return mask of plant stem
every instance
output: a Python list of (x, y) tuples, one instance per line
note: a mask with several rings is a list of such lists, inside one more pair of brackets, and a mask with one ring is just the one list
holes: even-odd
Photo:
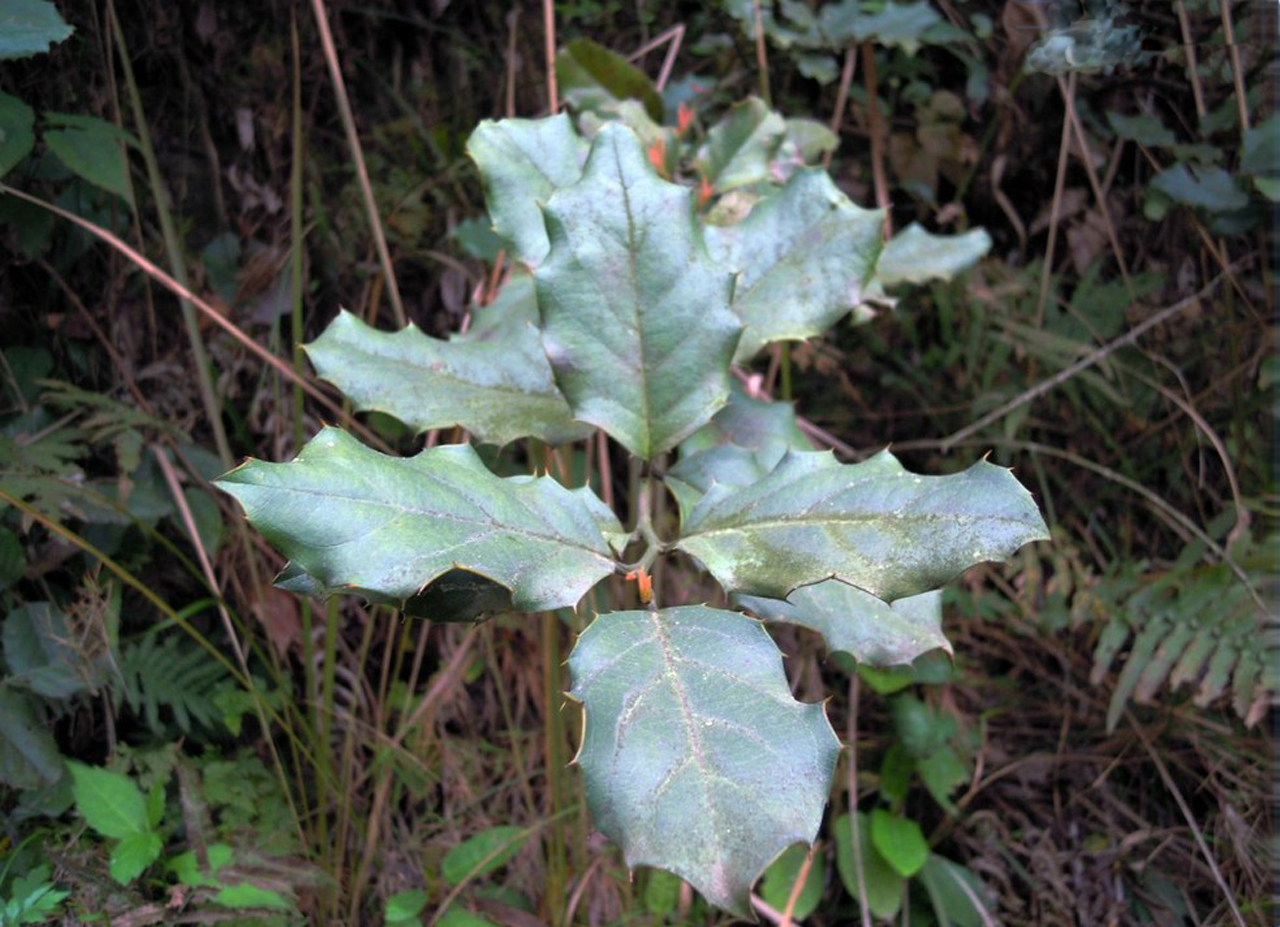
[(564, 829), (557, 818), (563, 804), (564, 724), (559, 705), (561, 695), (560, 619), (554, 611), (543, 615), (542, 628), (543, 677), (545, 707), (544, 748), (547, 779), (546, 816), (550, 822), (547, 828), (546, 893), (544, 901), (546, 914), (553, 927), (558, 927), (565, 909), (566, 851)]

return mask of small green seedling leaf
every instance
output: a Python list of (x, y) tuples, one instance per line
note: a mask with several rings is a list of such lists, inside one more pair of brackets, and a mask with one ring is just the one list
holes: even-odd
[(74, 31), (60, 16), (54, 4), (48, 0), (0, 0), (0, 61), (27, 57), (48, 52), (52, 46), (67, 39)]
[(729, 364), (740, 335), (740, 324), (729, 307), (731, 275), (709, 260), (692, 213), (692, 190), (660, 179), (651, 167), (634, 132), (615, 121), (604, 125), (596, 135), (582, 180), (555, 193), (545, 209), (552, 250), (535, 272), (545, 349), (558, 383), (577, 419), (603, 428), (635, 455), (647, 459), (674, 447), (711, 417), (729, 398)]
[(757, 204), (742, 222), (728, 226), (708, 226), (705, 233), (711, 256), (739, 275), (732, 306), (746, 326), (735, 356), (735, 363), (746, 363), (767, 344), (783, 340), (802, 340), (822, 333), (860, 303), (882, 246), (882, 212), (859, 208), (837, 189), (824, 170), (804, 169), (797, 172), (779, 193)]
[[(413, 458), (394, 458), (375, 452), (336, 428), (324, 428), (291, 463), (281, 464), (250, 461), (220, 478), (218, 484), (242, 503), (250, 520), (326, 593), (341, 589), (376, 601), (402, 604), (411, 599), (470, 617), (485, 609), (535, 611), (574, 606), (588, 589), (615, 568), (605, 532), (622, 532), (616, 517), (586, 488), (571, 491), (549, 478), (499, 478), (488, 471), (469, 445), (449, 445), (426, 449)], [(473, 594), (484, 587), (490, 591), (477, 600)]]
[(900, 743), (895, 742), (889, 748), (881, 764), (880, 773), (880, 794), (888, 803), (899, 802), (905, 799), (909, 788), (912, 774), (916, 768), (916, 761)]
[[(787, 848), (767, 869), (761, 881), (759, 893), (762, 899), (776, 910), (783, 911), (788, 903), (809, 852), (809, 847), (798, 845)], [(825, 855), (821, 848), (817, 848), (792, 912), (794, 920), (804, 920), (816, 909), (822, 898), (826, 866)]]
[(277, 891), (245, 882), (222, 887), (214, 894), (212, 901), (216, 904), (235, 909), (260, 908), (275, 910), (293, 910), (293, 904)]
[(918, 762), (918, 768), (921, 779), (931, 795), (945, 811), (954, 815), (960, 811), (950, 797), (959, 788), (970, 780), (970, 772), (951, 746), (944, 746)]
[(385, 927), (408, 927), (408, 925), (421, 925), (420, 916), (429, 899), (427, 893), (421, 890), (408, 890), (396, 893), (387, 898), (384, 921)]
[(707, 141), (697, 157), (698, 171), (716, 194), (723, 193), (737, 187), (768, 181), (771, 177), (770, 165), (786, 136), (787, 125), (784, 119), (759, 98), (751, 97), (732, 108), (708, 133)]
[[(868, 816), (858, 811), (856, 818), (858, 825), (858, 854), (854, 853), (851, 820), (849, 814), (841, 815), (835, 822), (837, 869), (845, 889), (855, 898), (861, 897), (860, 886), (865, 887), (865, 899), (868, 908), (875, 917), (885, 919), (894, 917), (900, 908), (906, 880), (883, 859), (872, 844)], [(861, 880), (858, 871), (858, 862), (861, 862)]]
[(512, 119), (481, 122), (467, 141), (467, 152), (480, 170), (488, 209), (495, 232), (509, 243), (512, 258), (534, 267), (545, 258), (549, 245), (540, 208), (556, 190), (576, 182), (580, 177), (587, 150), (586, 142), (575, 132), (568, 115), (560, 114), (542, 120)]
[(646, 75), (620, 55), (588, 39), (580, 38), (569, 43), (557, 56), (555, 64), (557, 81), (565, 103), (576, 111), (593, 110), (628, 99), (640, 101), (651, 119), (658, 123), (663, 122), (664, 108), (661, 96)]
[(103, 837), (119, 839), (149, 833), (146, 799), (134, 781), (127, 776), (102, 768), (89, 766), (69, 760), (66, 767), (71, 771), (73, 792), (76, 808), (92, 828)]
[(528, 837), (528, 830), (512, 826), (498, 826), (478, 833), (449, 850), (442, 861), (442, 875), (448, 884), (457, 885), (465, 881), (483, 876), (503, 866), (521, 849)]
[(768, 476), (746, 488), (714, 487), (694, 507), (682, 529), (678, 547), (698, 559), (728, 591), (785, 600), (797, 588), (831, 578), (841, 579), (889, 602), (940, 587), (973, 564), (1005, 558), (1026, 542), (1049, 537), (1032, 498), (1007, 469), (980, 461), (962, 473), (946, 476), (917, 476), (908, 472), (887, 450), (859, 464), (841, 465), (827, 452), (790, 452)]
[(751, 885), (770, 862), (792, 843), (812, 843), (818, 829), (840, 746), (820, 704), (802, 704), (791, 697), (778, 650), (760, 624), (738, 614), (699, 606), (601, 615), (584, 631), (568, 661), (574, 683), (571, 694), (585, 705), (585, 728), (578, 758), (584, 776), (588, 804), (597, 828), (620, 844), (628, 866), (655, 866), (678, 874), (714, 904), (740, 916), (748, 915)]
[(109, 860), (109, 873), (116, 882), (122, 885), (128, 885), (138, 878), (159, 856), (163, 848), (163, 843), (159, 835), (150, 831), (140, 833), (130, 834), (120, 839), (111, 852)]
[(910, 878), (924, 866), (929, 854), (929, 847), (921, 829), (915, 821), (889, 812), (883, 809), (875, 809), (871, 814), (870, 825), (872, 844), (886, 862), (902, 877)]
[(788, 622), (810, 628), (822, 634), (829, 651), (848, 653), (860, 662), (878, 666), (908, 665), (923, 653), (940, 648), (950, 653), (952, 648), (941, 629), (941, 593), (935, 591), (900, 599), (891, 604), (837, 579), (795, 589), (785, 601), (745, 595), (736, 596), (733, 601), (767, 620)]
[[(445, 341), (431, 338), (412, 325), (396, 333), (378, 331), (344, 310), (306, 350), (319, 375), (338, 387), (362, 411), (377, 410), (394, 416), (418, 431), (456, 426), (464, 428), (480, 442), (502, 445), (530, 435), (553, 446), (589, 436), (590, 427), (573, 421), (569, 406), (556, 386), (535, 327), (515, 313), (498, 320), (493, 326)], [(532, 300), (532, 284), (527, 276), (519, 276), (507, 285), (526, 290)], [(483, 313), (498, 312), (507, 307), (484, 307)]]

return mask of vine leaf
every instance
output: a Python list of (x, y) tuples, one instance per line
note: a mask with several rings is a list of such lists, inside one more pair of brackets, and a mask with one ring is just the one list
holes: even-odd
[[(291, 463), (280, 464), (251, 460), (217, 480), (221, 487), (240, 501), (252, 523), (325, 593), (341, 589), (374, 601), (402, 605), (412, 598), (424, 611), (440, 610), (440, 617), (471, 617), (482, 612), (509, 609), (534, 612), (575, 605), (592, 585), (615, 568), (607, 536), (622, 530), (616, 518), (588, 489), (568, 490), (549, 478), (500, 478), (489, 472), (470, 445), (447, 445), (427, 449), (412, 458), (393, 458), (369, 449), (337, 428), (324, 428)], [(470, 597), (476, 585), (490, 592), (476, 601)]]
[(683, 526), (678, 547), (699, 560), (728, 591), (779, 599), (787, 598), (793, 589), (831, 578), (844, 580), (888, 602), (940, 587), (968, 567), (987, 560), (1004, 559), (1024, 543), (1049, 537), (1032, 497), (1008, 470), (980, 460), (961, 474), (919, 477), (908, 472), (887, 450), (859, 464), (840, 465), (829, 452), (792, 452), (767, 476), (748, 487), (713, 486), (693, 508)]
[(572, 184), (580, 178), (587, 145), (575, 131), (568, 115), (559, 115), (533, 120), (523, 119), (483, 120), (468, 138), (466, 149), (481, 173), (487, 206), (495, 231), (509, 243), (513, 257), (535, 267), (546, 255), (549, 246), (540, 209), (556, 189)]
[(715, 259), (739, 274), (733, 304), (745, 327), (734, 361), (743, 364), (769, 343), (782, 340), (802, 340), (822, 333), (863, 300), (863, 291), (881, 252), (883, 212), (854, 206), (821, 169), (797, 170), (780, 193), (757, 204), (748, 216), (735, 226), (708, 226), (705, 233), (709, 251)]
[(784, 119), (759, 98), (750, 97), (731, 108), (719, 122), (708, 131), (707, 142), (699, 152), (697, 162), (698, 171), (716, 193), (722, 193), (740, 186), (767, 181), (770, 177), (770, 164), (786, 136), (787, 126)]
[(933, 591), (899, 599), (891, 605), (860, 589), (836, 579), (798, 588), (785, 600), (744, 595), (734, 596), (734, 602), (768, 621), (781, 621), (808, 627), (822, 635), (830, 652), (846, 652), (859, 662), (877, 666), (908, 665), (922, 654), (937, 648), (953, 651), (941, 628), (941, 592)]
[[(445, 341), (427, 336), (412, 324), (396, 333), (378, 331), (344, 310), (306, 350), (319, 375), (339, 388), (360, 411), (375, 410), (391, 414), (418, 431), (455, 426), (465, 428), (481, 442), (503, 445), (529, 435), (554, 446), (587, 437), (592, 429), (573, 420), (567, 402), (556, 387), (537, 332), (527, 319), (495, 303), (479, 311), (481, 317), (495, 316), (494, 324)], [(512, 278), (502, 292), (517, 289), (533, 299), (531, 278), (522, 274)]]
[(817, 834), (840, 747), (820, 704), (802, 704), (791, 697), (779, 652), (760, 623), (738, 614), (699, 605), (660, 610), (602, 614), (584, 631), (568, 661), (574, 682), (571, 695), (584, 703), (586, 720), (579, 754), (590, 812), (598, 828), (621, 845), (628, 866), (651, 865), (674, 873), (690, 883), (712, 903), (739, 916), (749, 917), (751, 885), (768, 864), (792, 843), (811, 843)]
[(740, 335), (740, 324), (729, 307), (731, 275), (711, 262), (694, 221), (691, 190), (661, 180), (649, 164), (636, 134), (619, 123), (608, 123), (595, 136), (582, 181), (555, 193), (544, 210), (552, 250), (535, 272), (544, 346), (559, 385), (577, 419), (602, 427), (635, 455), (647, 459), (677, 445), (725, 404), (729, 391), (729, 364)]

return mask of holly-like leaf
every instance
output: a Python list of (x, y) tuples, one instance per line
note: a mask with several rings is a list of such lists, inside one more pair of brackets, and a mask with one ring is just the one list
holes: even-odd
[(709, 129), (707, 141), (698, 154), (697, 165), (699, 172), (715, 193), (722, 193), (737, 187), (770, 180), (770, 164), (786, 136), (787, 126), (784, 119), (759, 98), (751, 97), (732, 107), (718, 123)]
[(74, 30), (63, 20), (54, 4), (48, 0), (3, 0), (0, 4), (0, 60), (16, 59), (47, 52), (53, 44), (60, 43), (70, 36)]
[(1029, 541), (1048, 538), (1047, 529), (1030, 495), (1008, 470), (981, 460), (962, 473), (945, 476), (913, 476), (886, 450), (862, 463), (842, 466), (827, 452), (790, 452), (767, 477), (745, 488), (713, 486), (693, 509), (683, 526), (678, 547), (698, 559), (728, 591), (784, 599), (796, 588), (832, 578), (842, 579), (888, 602), (937, 588), (976, 563), (1004, 558)]
[(731, 392), (728, 404), (718, 411), (709, 423), (680, 444), (681, 460), (710, 448), (730, 444), (762, 453), (770, 470), (779, 461), (787, 449), (812, 450), (813, 445), (800, 427), (792, 403), (751, 397), (739, 386), (735, 385)]
[(509, 243), (514, 258), (535, 267), (545, 257), (549, 246), (540, 207), (547, 202), (554, 191), (578, 181), (588, 146), (575, 131), (567, 114), (559, 114), (545, 119), (507, 119), (499, 121), (483, 120), (467, 141), (466, 150), (479, 168), (485, 191), (486, 203), (495, 231)]
[(570, 42), (557, 56), (555, 64), (557, 80), (566, 104), (576, 111), (593, 110), (628, 99), (640, 101), (651, 119), (659, 123), (663, 120), (664, 108), (661, 96), (646, 75), (620, 55), (589, 39), (581, 38)]
[(901, 284), (919, 284), (938, 279), (948, 280), (971, 267), (989, 251), (992, 243), (990, 236), (984, 229), (974, 229), (958, 235), (934, 235), (916, 223), (912, 223), (907, 228), (895, 235), (886, 243), (875, 268), (873, 282), (881, 287), (889, 287)]
[(581, 182), (554, 193), (545, 211), (552, 250), (535, 273), (544, 344), (559, 386), (577, 419), (602, 427), (636, 455), (646, 459), (671, 448), (704, 423), (728, 400), (729, 364), (740, 335), (740, 324), (729, 307), (731, 274), (711, 262), (694, 221), (691, 189), (662, 181), (649, 164), (636, 134), (620, 123), (608, 123), (596, 135)]
[[(461, 425), (479, 441), (501, 445), (530, 435), (552, 445), (582, 439), (591, 433), (589, 426), (573, 421), (567, 402), (556, 387), (536, 329), (517, 315), (504, 316), (490, 329), (473, 331), (448, 341), (431, 338), (412, 325), (396, 333), (378, 331), (344, 310), (306, 350), (319, 375), (341, 389), (360, 410), (378, 410), (392, 415), (419, 431)], [(527, 277), (516, 277), (509, 283), (532, 289)], [(495, 308), (491, 306), (479, 311), (484, 315)]]
[(864, 286), (874, 269), (882, 244), (882, 211), (860, 209), (836, 188), (824, 170), (799, 170), (780, 193), (758, 204), (740, 224), (724, 227), (709, 226), (705, 233), (709, 251), (715, 259), (740, 274), (734, 293), (733, 307), (746, 326), (735, 356), (735, 363), (748, 362), (765, 344), (782, 340), (801, 340), (822, 333), (862, 300)]
[[(391, 457), (375, 452), (336, 428), (324, 428), (291, 463), (247, 462), (216, 481), (243, 505), (251, 522), (326, 591), (344, 590), (374, 601), (400, 605), (412, 598), (426, 610), (459, 610), (467, 617), (501, 606), (527, 612), (574, 606), (587, 590), (615, 567), (605, 532), (621, 532), (617, 519), (588, 489), (569, 490), (549, 478), (500, 478), (488, 471), (470, 445), (450, 445), (426, 449), (410, 459)], [(476, 577), (492, 594), (476, 606), (456, 585), (469, 588), (465, 577)]]
[(585, 727), (578, 761), (582, 766), (588, 802), (596, 827), (620, 844), (628, 866), (651, 865), (678, 874), (718, 907), (747, 917), (750, 889), (760, 872), (792, 843), (811, 843), (816, 836), (840, 747), (820, 704), (802, 704), (791, 697), (778, 650), (760, 624), (739, 614), (698, 606), (600, 615), (581, 636), (569, 660), (574, 683), (571, 694), (585, 704)]
[(788, 622), (810, 628), (822, 634), (829, 651), (848, 653), (860, 663), (882, 666), (909, 664), (923, 653), (938, 648), (951, 652), (951, 645), (941, 631), (941, 593), (936, 591), (899, 599), (891, 605), (860, 589), (837, 579), (795, 589), (786, 601), (745, 595), (734, 597), (735, 604), (745, 607), (766, 620)]

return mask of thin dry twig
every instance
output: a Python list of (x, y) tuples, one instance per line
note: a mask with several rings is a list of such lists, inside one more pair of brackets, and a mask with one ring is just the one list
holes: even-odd
[(324, 5), (324, 0), (311, 0), (319, 31), (322, 47), (334, 87), (340, 117), (343, 124), (384, 277), (396, 322), (401, 328), (408, 324), (394, 269), (365, 162), (359, 137)]
[(808, 878), (815, 854), (816, 844), (810, 847), (796, 877), (780, 920), (779, 927), (792, 927), (793, 922), (794, 910)]
[(627, 57), (628, 61), (633, 62), (666, 43), (668, 47), (655, 82), (655, 87), (659, 92), (663, 91), (669, 79), (674, 67), (675, 61), (682, 44), (686, 28), (683, 23), (679, 23), (645, 43)]
[(857, 754), (857, 736), (860, 687), (858, 674), (851, 674), (849, 685), (849, 719), (848, 723), (849, 753), (848, 799), (849, 803), (848, 817), (851, 834), (851, 841), (861, 923), (862, 927), (872, 927), (871, 915), (868, 904), (865, 878), (861, 850), (858, 815)]
[(857, 44), (850, 44), (846, 49), (841, 75), (837, 91), (837, 95), (830, 124), (830, 129), (837, 138), (836, 146), (824, 154), (822, 164), (824, 168), (829, 168), (834, 155), (838, 142), (843, 122), (844, 112), (847, 105), (849, 90), (856, 67), (858, 48)]
[(559, 103), (556, 70), (555, 66), (556, 52), (556, 37), (554, 4), (553, 0), (543, 0), (544, 49), (546, 73), (546, 81), (549, 113), (554, 114), (559, 111)]
[[(1071, 132), (1071, 121), (1068, 113), (1064, 113), (1062, 130), (1053, 198), (1051, 202), (1050, 221), (1044, 261), (1042, 267), (1040, 288), (1035, 315), (1035, 327), (1039, 329), (1042, 325), (1054, 259), (1065, 181), (1066, 166), (1068, 161)], [(1068, 78), (1065, 94), (1066, 99), (1074, 96), (1076, 85), (1076, 72), (1072, 72)]]

